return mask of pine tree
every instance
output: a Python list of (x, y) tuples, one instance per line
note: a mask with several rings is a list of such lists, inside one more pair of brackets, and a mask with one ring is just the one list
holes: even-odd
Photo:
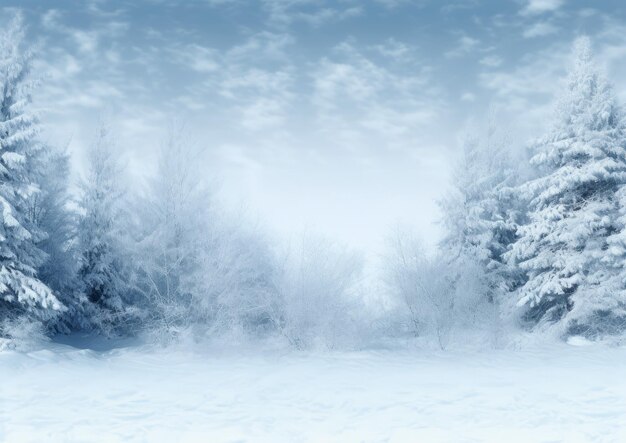
[(587, 278), (595, 284), (581, 297), (575, 301), (572, 311), (569, 315), (572, 320), (568, 331), (574, 334), (582, 334), (593, 338), (610, 334), (619, 334), (626, 331), (626, 186), (622, 185), (616, 194), (619, 209), (615, 222), (615, 232), (607, 238), (607, 249), (601, 257), (601, 263)]
[(46, 236), (37, 244), (46, 254), (46, 259), (38, 268), (39, 279), (54, 291), (57, 297), (67, 309), (57, 320), (53, 327), (67, 333), (70, 329), (87, 327), (88, 321), (85, 317), (85, 301), (78, 290), (76, 242), (76, 212), (71, 208), (73, 203), (70, 193), (70, 159), (67, 153), (51, 146), (44, 145), (31, 160), (33, 170), (36, 172), (41, 191), (31, 197), (29, 209), (29, 218)]
[(105, 328), (115, 329), (122, 321), (127, 312), (129, 295), (126, 254), (122, 243), (124, 236), (122, 226), (124, 215), (121, 202), (123, 193), (120, 184), (120, 167), (114, 151), (112, 138), (109, 129), (103, 126), (99, 131), (96, 142), (92, 146), (89, 152), (89, 172), (82, 186), (82, 195), (80, 206), (83, 212), (78, 224), (78, 248), (80, 263), (78, 278), (83, 294), (91, 304), (100, 309), (100, 317), (95, 321)]
[(27, 313), (40, 319), (49, 319), (64, 308), (49, 287), (38, 278), (37, 271), (46, 259), (46, 254), (37, 246), (46, 236), (28, 217), (29, 202), (40, 190), (31, 161), (40, 146), (36, 140), (38, 132), (38, 122), (30, 106), (33, 83), (30, 79), (31, 54), (21, 52), (23, 36), (21, 17), (17, 16), (0, 37), (0, 263), (0, 319)]
[(68, 155), (50, 146), (44, 146), (33, 159), (33, 168), (37, 173), (41, 191), (34, 195), (30, 202), (29, 213), (29, 219), (46, 235), (39, 243), (39, 247), (47, 254), (46, 259), (40, 266), (38, 272), (40, 279), (51, 288), (61, 297), (63, 293), (71, 292), (74, 285), (74, 278), (76, 273), (73, 247), (74, 235), (75, 215), (69, 208), (71, 201), (69, 186), (70, 168)]
[(513, 272), (504, 259), (504, 255), (510, 245), (515, 239), (516, 222), (519, 218), (515, 203), (514, 196), (509, 190), (516, 177), (505, 142), (497, 139), (494, 128), (490, 127), (485, 140), (469, 139), (464, 144), (463, 156), (454, 173), (453, 189), (440, 204), (443, 215), (442, 223), (446, 231), (446, 235), (440, 245), (441, 250), (458, 269), (462, 269), (467, 263), (477, 264), (482, 268), (485, 285), (490, 288), (487, 297), (490, 302), (497, 302), (496, 298), (513, 284), (516, 278)]
[(567, 79), (567, 85), (557, 107), (556, 116), (552, 130), (535, 145), (531, 164), (538, 172), (538, 176), (519, 187), (519, 192), (528, 202), (528, 222), (519, 228), (519, 237), (508, 257), (515, 261), (526, 274), (527, 280), (518, 292), (520, 306), (526, 306), (525, 318), (534, 322), (551, 322), (567, 319), (562, 325), (569, 328), (589, 322), (598, 304), (591, 310), (587, 305), (594, 293), (608, 289), (609, 271), (603, 260), (609, 247), (609, 240), (619, 229), (619, 203), (616, 194), (626, 179), (626, 159), (624, 122), (611, 87), (605, 78), (596, 68), (592, 59), (589, 39), (584, 37), (577, 40), (574, 46), (574, 65)]

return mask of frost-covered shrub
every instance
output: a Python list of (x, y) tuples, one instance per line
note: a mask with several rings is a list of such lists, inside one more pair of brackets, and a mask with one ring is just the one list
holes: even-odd
[(239, 329), (253, 335), (272, 328), (272, 304), (276, 298), (274, 287), (274, 262), (268, 243), (260, 231), (243, 214), (229, 215), (217, 203), (203, 170), (198, 167), (198, 152), (181, 127), (171, 131), (161, 148), (156, 176), (150, 180), (146, 195), (135, 204), (138, 209), (133, 231), (137, 239), (134, 263), (133, 289), (142, 297), (147, 314), (145, 328), (151, 336), (161, 342), (170, 342), (184, 335), (199, 338), (213, 338)]
[(305, 236), (299, 246), (291, 250), (287, 255), (279, 282), (282, 305), (280, 329), (291, 345), (298, 349), (322, 348), (329, 349), (357, 347), (364, 331), (364, 308), (360, 295), (363, 262), (360, 256), (326, 240)]
[(49, 340), (46, 334), (46, 328), (42, 322), (24, 317), (9, 320), (8, 318), (0, 323), (0, 352), (4, 349), (13, 349), (21, 351), (27, 351), (33, 349)]
[(130, 303), (126, 303), (110, 308), (104, 309), (98, 306), (90, 306), (90, 310), (86, 311), (89, 316), (89, 324), (87, 329), (109, 338), (134, 336), (141, 332), (143, 328), (147, 314), (144, 308)]
[(409, 235), (398, 233), (392, 240), (391, 247), (385, 259), (385, 283), (395, 305), (394, 313), (402, 319), (405, 330), (414, 336), (432, 339), (443, 349), (447, 347), (453, 337), (463, 341), (467, 331), (492, 331), (498, 321), (497, 305), (486, 297), (489, 289), (480, 266), (473, 262), (451, 261), (442, 255), (429, 256), (424, 250), (419, 241)]
[(228, 216), (214, 224), (205, 234), (204, 247), (199, 256), (199, 273), (186, 281), (191, 291), (191, 303), (193, 308), (190, 317), (199, 331), (206, 335), (216, 335), (238, 331), (255, 336), (264, 334), (276, 328), (275, 317), (278, 301), (275, 285), (275, 261), (267, 242), (259, 230), (237, 223)]

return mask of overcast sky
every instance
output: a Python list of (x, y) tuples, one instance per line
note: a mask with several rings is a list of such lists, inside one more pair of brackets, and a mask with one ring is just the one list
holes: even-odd
[(4, 21), (13, 9), (22, 9), (30, 41), (37, 44), (41, 68), (47, 77), (37, 92), (37, 104), (44, 109), (45, 137), (57, 144), (68, 143), (79, 167), (82, 153), (93, 138), (98, 121), (105, 117), (115, 129), (131, 172), (138, 175), (151, 173), (158, 144), (171, 120), (184, 121), (203, 152), (207, 179), (219, 182), (221, 195), (231, 204), (244, 203), (276, 232), (290, 234), (306, 228), (369, 251), (379, 250), (382, 238), (397, 221), (416, 227), (432, 245), (438, 237), (436, 201), (445, 190), (463, 135), (481, 126), (491, 114), (517, 146), (542, 132), (549, 118), (552, 99), (564, 71), (571, 42), (579, 34), (591, 35), (598, 57), (622, 98), (626, 98), (626, 7), (623, 1), (513, 0), (509, 1), (363, 0), (200, 0), (88, 1), (0, 0)]

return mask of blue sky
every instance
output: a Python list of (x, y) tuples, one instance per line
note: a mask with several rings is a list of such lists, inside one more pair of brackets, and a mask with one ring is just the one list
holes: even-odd
[(494, 119), (516, 148), (545, 129), (573, 39), (583, 33), (592, 37), (599, 63), (606, 69), (620, 96), (626, 98), (626, 6), (620, 1), (513, 0), (509, 1), (349, 0), (222, 0), (66, 1), (0, 0), (4, 19), (16, 8), (23, 12), (30, 41), (38, 46), (38, 67), (46, 77), (35, 98), (46, 124), (45, 137), (57, 144), (69, 143), (79, 171), (84, 150), (91, 141), (99, 120), (106, 119), (114, 127), (131, 173), (139, 177), (151, 174), (158, 145), (171, 122), (184, 122), (201, 150), (206, 179), (219, 183), (220, 195), (231, 205), (245, 204), (276, 232), (291, 234), (307, 228), (369, 251), (378, 251), (385, 233), (398, 221), (415, 227), (432, 245), (438, 237), (436, 201), (444, 192), (464, 134), (481, 130), (488, 118)]

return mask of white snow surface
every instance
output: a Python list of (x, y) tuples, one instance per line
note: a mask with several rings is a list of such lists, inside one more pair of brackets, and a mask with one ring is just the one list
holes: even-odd
[(162, 349), (138, 346), (98, 351), (54, 343), (30, 352), (0, 351), (0, 442), (408, 442), (626, 442), (626, 349), (574, 342), (568, 344), (535, 346), (524, 350), (454, 351), (411, 350), (328, 353), (308, 353), (267, 350), (246, 351)]

